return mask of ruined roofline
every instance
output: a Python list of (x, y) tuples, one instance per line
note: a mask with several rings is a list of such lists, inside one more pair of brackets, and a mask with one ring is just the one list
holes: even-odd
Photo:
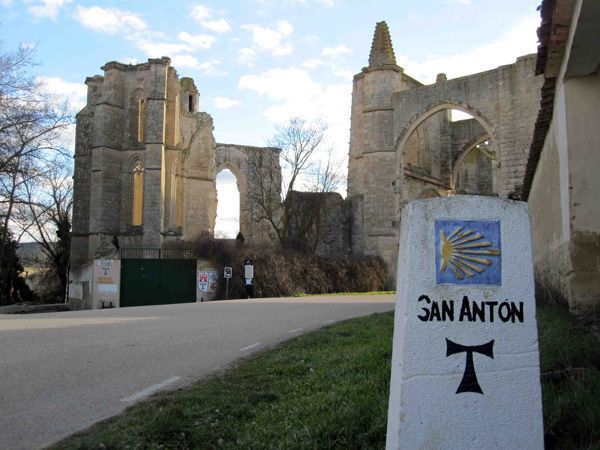
[(281, 152), (281, 148), (276, 147), (264, 146), (264, 147), (245, 145), (238, 144), (220, 143), (215, 143), (216, 147), (233, 147), (235, 148), (260, 151), (265, 150), (269, 150), (274, 151)]
[[(519, 62), (537, 58), (537, 54), (535, 53), (515, 57), (515, 62), (508, 64), (501, 65), (494, 68), (454, 78), (447, 79), (442, 81), (442, 83), (453, 82), (459, 80), (470, 78), (476, 76), (487, 74), (513, 66), (519, 63)], [(415, 88), (415, 89), (431, 87), (437, 84), (435, 81), (429, 84), (424, 84), (419, 82), (415, 80), (422, 85)], [(403, 73), (403, 77), (404, 76), (410, 77)], [(401, 91), (404, 92), (409, 92), (407, 91)]]
[(374, 67), (376, 68), (368, 67), (363, 67), (361, 71), (353, 76), (353, 80), (355, 81), (359, 79), (363, 78), (366, 73), (374, 72), (379, 71), (391, 70), (400, 73), (402, 77), (413, 83), (417, 84), (419, 86), (424, 86), (424, 83), (421, 82), (410, 76), (405, 73), (403, 68), (399, 66), (395, 65), (383, 65), (385, 66)]
[(136, 64), (129, 64), (123, 63), (116, 61), (110, 61), (101, 67), (101, 70), (105, 71), (107, 70), (114, 69), (122, 71), (134, 71), (142, 69), (149, 69), (151, 64), (158, 64), (170, 66), (171, 60), (168, 56), (164, 56), (160, 58), (149, 58), (147, 62)]

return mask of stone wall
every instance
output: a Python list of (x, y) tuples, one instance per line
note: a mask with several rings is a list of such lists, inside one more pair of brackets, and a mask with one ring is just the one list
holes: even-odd
[[(383, 256), (389, 268), (390, 282), (394, 280), (399, 232), (399, 218), (403, 207), (409, 200), (456, 193), (456, 179), (461, 175), (470, 179), (466, 191), (516, 198), (520, 197), (527, 156), (540, 97), (541, 78), (535, 75), (535, 55), (520, 56), (515, 63), (484, 72), (449, 80), (441, 73), (434, 84), (425, 86), (408, 76), (396, 63), (387, 27), (380, 24), (376, 28), (368, 66), (354, 77), (348, 171), (348, 198), (354, 206), (353, 248), (360, 248), (364, 254)], [(451, 108), (471, 114), (472, 120), (451, 123), (448, 115)], [(472, 149), (488, 140), (491, 147), (484, 152)], [(498, 158), (497, 167), (492, 158)]]
[[(216, 175), (224, 169), (228, 169), (236, 176), (240, 198), (240, 229), (245, 239), (258, 243), (273, 242), (272, 228), (261, 216), (261, 207), (259, 199), (263, 188), (279, 199), (281, 194), (281, 170), (279, 160), (280, 149), (271, 147), (259, 147), (228, 144), (216, 144)], [(255, 179), (258, 171), (265, 172), (260, 183)], [(264, 186), (262, 182), (269, 182), (269, 186)], [(259, 170), (259, 164), (264, 166)]]
[[(213, 234), (216, 215), (216, 174), (224, 167), (230, 168), (241, 182), (242, 202), (242, 230), (246, 239), (259, 243), (273, 239), (272, 231), (266, 223), (257, 219), (259, 212), (252, 199), (257, 197), (256, 179), (248, 179), (250, 161), (261, 155), (271, 163), (263, 169), (279, 182), (273, 192), (278, 198), (281, 175), (278, 149), (216, 144), (213, 135), (213, 120), (209, 114), (199, 111), (199, 91), (191, 78), (179, 78), (169, 59), (165, 57), (132, 66), (111, 61), (103, 67), (104, 75), (87, 78), (88, 94), (87, 104), (77, 115), (74, 180), (73, 242), (71, 255), (72, 267), (76, 268), (98, 257), (118, 257), (118, 248), (134, 245), (160, 247), (165, 240), (194, 240), (206, 233)], [(141, 166), (143, 182), (142, 223), (134, 226), (134, 170)]]
[(600, 214), (598, 206), (600, 195), (600, 179), (597, 174), (600, 164), (598, 116), (600, 118), (600, 76), (598, 72), (597, 42), (600, 37), (600, 11), (597, 2), (586, 0), (571, 1), (559, 0), (555, 2), (544, 1), (541, 7), (542, 21), (538, 51), (538, 73), (543, 74), (545, 80), (542, 99), (533, 142), (531, 146), (525, 183), (532, 224), (535, 267), (539, 298), (557, 302), (565, 302), (574, 310), (596, 310), (600, 299)]
[(352, 205), (337, 192), (321, 193), (292, 191), (287, 198), (287, 206), (292, 214), (287, 238), (289, 243), (293, 248), (326, 257), (344, 257), (352, 253)]

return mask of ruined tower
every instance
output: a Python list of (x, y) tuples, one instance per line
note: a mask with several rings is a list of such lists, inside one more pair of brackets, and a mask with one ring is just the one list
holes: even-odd
[[(353, 83), (347, 193), (352, 209), (352, 252), (356, 254), (379, 255), (387, 262), (390, 281), (395, 278), (401, 210), (407, 202), (415, 199), (457, 194), (496, 195), (503, 197), (519, 197), (526, 159), (525, 152), (530, 143), (539, 99), (541, 80), (535, 76), (535, 55), (520, 56), (515, 63), (476, 74), (450, 79), (440, 73), (434, 83), (426, 85), (410, 77), (397, 65), (387, 24), (379, 21), (376, 26), (367, 67), (354, 76)], [(472, 116), (465, 120), (452, 120), (451, 110), (457, 110)]]
[(402, 91), (421, 84), (404, 74), (404, 70), (397, 65), (389, 32), (386, 22), (379, 22), (376, 26), (369, 57), (369, 65), (354, 77), (353, 84), (350, 143), (348, 170), (348, 198), (352, 198), (355, 211), (353, 234), (353, 252), (360, 253), (382, 255), (387, 261), (391, 260), (397, 246), (397, 235), (394, 230), (395, 212), (393, 183), (396, 177), (393, 128), (394, 114), (392, 99), (394, 92)]
[(248, 241), (258, 242), (269, 237), (264, 226), (252, 213), (256, 209), (252, 203), (253, 181), (246, 178), (249, 160), (263, 154), (272, 155), (273, 173), (279, 174), (279, 149), (221, 144), (217, 146), (213, 136), (213, 121), (209, 114), (199, 111), (200, 92), (191, 78), (179, 78), (168, 57), (164, 57), (135, 65), (110, 62), (103, 66), (104, 75), (86, 78), (88, 93), (87, 104), (77, 115), (74, 182), (73, 232), (71, 266), (76, 268), (94, 259), (117, 256), (120, 247), (135, 245), (159, 249), (166, 240), (192, 241), (205, 233), (212, 234), (215, 224), (217, 200), (216, 185), (217, 170), (229, 168), (236, 174), (240, 188), (240, 229)]

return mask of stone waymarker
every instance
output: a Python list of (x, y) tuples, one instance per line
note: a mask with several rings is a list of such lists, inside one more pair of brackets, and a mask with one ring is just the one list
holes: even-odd
[(430, 449), (543, 448), (543, 429), (537, 331), (529, 221), (526, 203), (485, 197), (457, 196), (411, 202), (404, 210), (401, 223), (401, 236), (387, 437), (387, 449)]

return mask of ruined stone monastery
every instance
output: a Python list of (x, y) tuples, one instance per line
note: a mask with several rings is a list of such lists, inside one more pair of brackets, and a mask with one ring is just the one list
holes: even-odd
[[(564, 196), (573, 195), (578, 180), (569, 176), (572, 166), (556, 166), (563, 157), (545, 156), (540, 147), (549, 125), (547, 104), (557, 100), (546, 91), (550, 79), (556, 81), (562, 63), (578, 56), (567, 44), (577, 37), (579, 14), (593, 2), (563, 0), (570, 7), (569, 13), (544, 1), (542, 21), (558, 20), (574, 32), (558, 42), (552, 32), (541, 36), (540, 52), (518, 58), (514, 64), (450, 80), (441, 72), (434, 84), (424, 85), (404, 72), (397, 64), (386, 22), (377, 23), (367, 66), (354, 76), (346, 200), (337, 194), (328, 194), (321, 219), (325, 225), (315, 248), (320, 254), (381, 256), (389, 267), (390, 282), (395, 278), (401, 210), (409, 200), (460, 194), (488, 195), (524, 200), (529, 198), (533, 229), (545, 230), (533, 239), (539, 279), (568, 300), (589, 289), (598, 296), (598, 281), (578, 285), (569, 274), (577, 258), (573, 251), (575, 227), (570, 227)], [(199, 92), (191, 78), (180, 78), (167, 57), (136, 65), (109, 62), (103, 67), (104, 75), (86, 79), (88, 90), (87, 106), (77, 115), (72, 260), (74, 284), (83, 282), (86, 264), (98, 258), (117, 258), (115, 248), (134, 244), (159, 247), (170, 240), (191, 241), (214, 230), (216, 211), (216, 175), (226, 167), (235, 174), (240, 192), (240, 230), (246, 239), (258, 243), (271, 241), (272, 233), (253, 202), (257, 179), (248, 176), (249, 165), (257, 158), (268, 156), (269, 172), (279, 174), (278, 149), (214, 143), (212, 117), (198, 110)], [(597, 69), (587, 74), (575, 74), (591, 78), (585, 87), (593, 90), (579, 98), (598, 119), (599, 87)], [(562, 201), (556, 212), (563, 235), (558, 241), (544, 210), (545, 192)], [(593, 230), (592, 235), (577, 234), (595, 242), (592, 252), (598, 260), (600, 217), (586, 209), (586, 230)], [(544, 169), (571, 181), (562, 194), (553, 191), (562, 187), (549, 174), (534, 178), (540, 155)], [(598, 138), (587, 162), (598, 167)], [(470, 119), (452, 121), (451, 109), (470, 114)], [(597, 261), (586, 281), (595, 274), (600, 279)], [(73, 289), (73, 298), (86, 296), (79, 289)], [(574, 198), (570, 200), (571, 208), (582, 208)], [(598, 181), (590, 187), (598, 194)]]

